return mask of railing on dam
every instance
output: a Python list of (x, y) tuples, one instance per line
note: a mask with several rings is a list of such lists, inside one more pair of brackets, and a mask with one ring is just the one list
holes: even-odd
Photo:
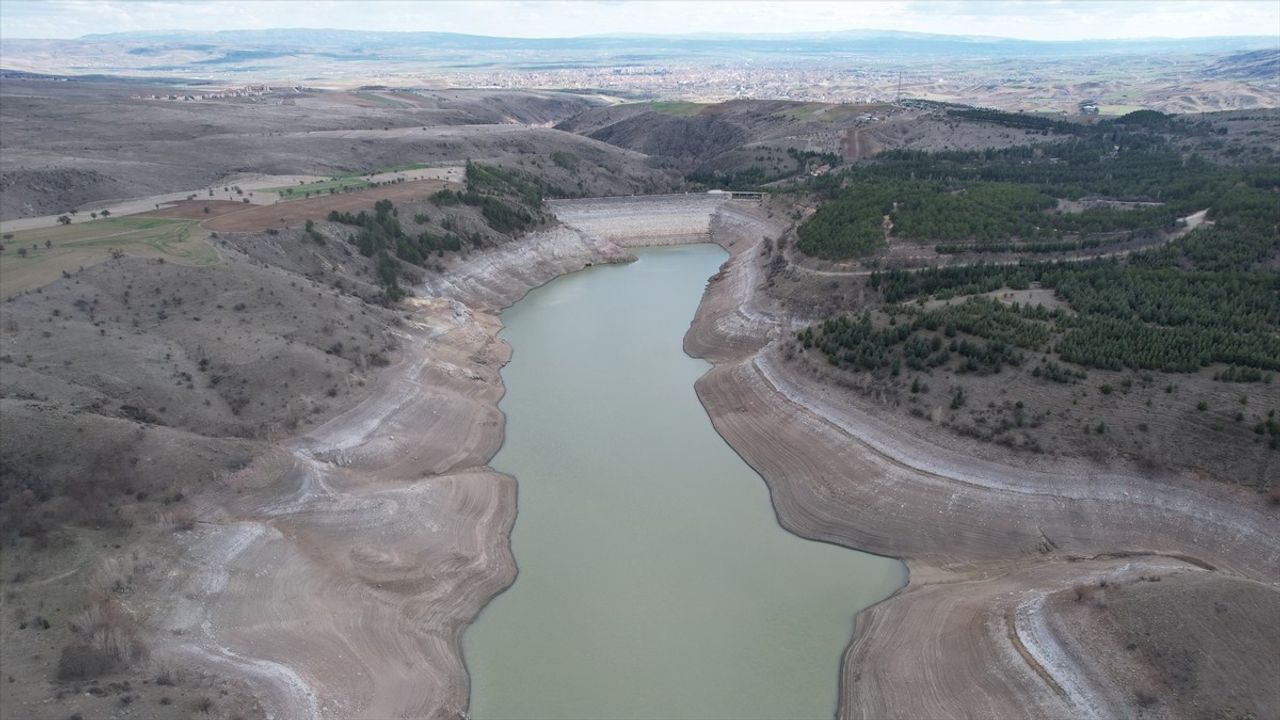
[(714, 190), (703, 193), (697, 192), (630, 195), (600, 196), (576, 198), (560, 198), (548, 200), (548, 204), (589, 201), (625, 201), (656, 200), (680, 198), (692, 200), (702, 199), (735, 200), (749, 200), (760, 201), (767, 197), (768, 193), (753, 191), (732, 191)]

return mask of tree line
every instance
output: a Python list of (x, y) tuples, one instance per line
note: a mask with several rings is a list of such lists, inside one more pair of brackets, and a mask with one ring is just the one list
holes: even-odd
[[(876, 358), (877, 367), (913, 359), (927, 367), (941, 356), (919, 354), (937, 327), (945, 339), (957, 331), (964, 336), (1042, 352), (1055, 352), (1067, 368), (1042, 366), (1041, 377), (1068, 382), (1080, 368), (1161, 370), (1167, 372), (1194, 372), (1215, 362), (1230, 366), (1217, 375), (1226, 382), (1266, 382), (1280, 367), (1280, 274), (1273, 271), (1280, 254), (1280, 168), (1212, 166), (1192, 157), (1172, 164), (1158, 137), (1140, 136), (1130, 144), (1149, 156), (1128, 164), (1122, 152), (1106, 161), (1115, 172), (1106, 182), (1135, 178), (1141, 168), (1160, 168), (1168, 174), (1127, 184), (1129, 190), (1161, 194), (1168, 207), (1180, 201), (1208, 209), (1208, 223), (1167, 244), (1119, 258), (1065, 263), (1027, 261), (1009, 265), (984, 264), (872, 273), (867, 285), (879, 293), (891, 318), (909, 313), (912, 332), (903, 336), (847, 331), (839, 323), (809, 339), (840, 364), (866, 365), (865, 358)], [(809, 221), (811, 230), (800, 229), (800, 241), (816, 230), (866, 233), (869, 242), (883, 242), (871, 235), (904, 187), (957, 182), (952, 173), (991, 180), (974, 207), (1033, 210), (1044, 187), (1023, 185), (1015, 192), (1000, 185), (1015, 176), (1065, 179), (1060, 163), (1042, 168), (1044, 157), (1055, 152), (1038, 147), (974, 153), (903, 154), (884, 163), (916, 175), (906, 183), (892, 176), (883, 189), (852, 197), (841, 191)], [(1071, 310), (1039, 316), (982, 297), (925, 312), (922, 306), (926, 299), (943, 300), (1006, 289), (1025, 290), (1035, 284), (1052, 290)], [(967, 213), (956, 193), (943, 200), (919, 199), (919, 207), (931, 206)], [(1091, 158), (1082, 165), (1083, 192), (1099, 170)], [(1099, 134), (1107, 144), (1127, 136), (1113, 127)], [(1138, 211), (1133, 216), (1163, 222), (1168, 213)], [(801, 250), (831, 255), (831, 245), (801, 245)], [(1075, 146), (1100, 150), (1086, 136)]]

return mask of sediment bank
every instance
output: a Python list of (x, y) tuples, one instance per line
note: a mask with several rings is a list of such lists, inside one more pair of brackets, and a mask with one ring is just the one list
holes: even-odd
[(1244, 579), (1275, 591), (1280, 584), (1280, 533), (1274, 518), (1235, 488), (1191, 477), (1135, 477), (1076, 462), (1024, 464), (972, 457), (923, 438), (864, 408), (845, 391), (807, 375), (782, 352), (796, 325), (766, 293), (770, 244), (787, 222), (747, 203), (676, 196), (681, 209), (653, 213), (654, 199), (630, 198), (555, 204), (566, 225), (472, 257), (419, 289), (420, 299), (409, 301), (400, 360), (382, 373), (369, 399), (227, 480), (226, 502), (201, 513), (219, 520), (201, 525), (185, 557), (191, 573), (174, 580), (158, 652), (219, 667), (245, 677), (279, 717), (459, 716), (467, 708), (468, 679), (459, 655), (460, 634), (486, 602), (515, 578), (508, 537), (515, 510), (515, 483), (487, 466), (503, 438), (500, 367), (509, 357), (496, 313), (535, 286), (585, 265), (628, 260), (625, 247), (659, 235), (674, 242), (713, 240), (731, 255), (709, 285), (685, 339), (686, 352), (715, 364), (695, 388), (717, 431), (767, 481), (779, 522), (798, 535), (907, 560), (912, 575), (906, 589), (861, 614), (841, 670), (840, 717), (1022, 716), (1129, 716), (1139, 699), (1098, 686), (1095, 661), (1079, 649), (1080, 635), (1055, 616), (1055, 599), (1078, 585), (1196, 574)]
[(711, 285), (685, 343), (690, 353), (710, 358), (717, 366), (697, 382), (697, 391), (718, 431), (769, 483), (780, 523), (799, 535), (905, 559), (912, 579), (900, 593), (862, 613), (842, 670), (841, 717), (1036, 716), (1113, 717), (1134, 715), (1144, 698), (1096, 688), (1097, 663), (1086, 652), (1062, 650), (1079, 640), (1065, 632), (1045, 599), (1083, 585), (1097, 586), (1166, 574), (1209, 573), (1280, 586), (1280, 527), (1250, 491), (1192, 477), (1135, 477), (1072, 460), (1014, 464), (976, 458), (938, 445), (864, 409), (852, 393), (806, 374), (803, 364), (788, 361), (783, 350), (795, 327), (772, 307), (764, 288), (769, 239), (783, 231), (782, 223), (755, 209), (731, 204), (720, 211), (713, 237), (733, 254)]
[(182, 572), (166, 587), (152, 653), (159, 662), (192, 663), (244, 679), (272, 717), (461, 717), (468, 706), (469, 682), (460, 651), (461, 632), (487, 602), (515, 579), (508, 539), (516, 508), (515, 480), (486, 466), (503, 442), (503, 420), (496, 403), (504, 391), (499, 371), (511, 353), (497, 335), (501, 324), (495, 313), (545, 281), (588, 265), (629, 260), (625, 250), (565, 228), (554, 228), (492, 253), (472, 256), (443, 280), (406, 302), (399, 360), (377, 376), (377, 384), (364, 401), (305, 435), (280, 443), (272, 453), (230, 477), (199, 512), (205, 519), (186, 541)]

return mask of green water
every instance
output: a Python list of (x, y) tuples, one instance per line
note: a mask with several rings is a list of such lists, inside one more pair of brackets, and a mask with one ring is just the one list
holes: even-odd
[(716, 434), (692, 387), (710, 364), (684, 355), (681, 343), (707, 282), (727, 255), (715, 245), (639, 249), (636, 264), (596, 267), (554, 280), (504, 312), (504, 337), (514, 349), (513, 361), (501, 372), (508, 392), (500, 404), (507, 417), (506, 442), (492, 464), (519, 479), (518, 515), (511, 541), (520, 573), (512, 588), (494, 600), (465, 635), (465, 657), (472, 676), (472, 716), (478, 720), (599, 718), (832, 718), (836, 706), (838, 664), (858, 610), (881, 599), (906, 581), (901, 563), (795, 537), (778, 526), (764, 481)]

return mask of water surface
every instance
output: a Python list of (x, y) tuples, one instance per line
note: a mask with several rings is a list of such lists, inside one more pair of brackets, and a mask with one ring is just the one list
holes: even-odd
[(513, 361), (501, 372), (508, 390), (499, 407), (507, 414), (506, 442), (492, 464), (519, 479), (518, 515), (511, 540), (520, 575), (510, 590), (496, 598), (465, 635), (465, 657), (472, 675), (472, 716), (478, 720), (574, 718), (831, 718), (836, 708), (838, 664), (858, 610), (881, 599), (905, 582), (905, 570), (899, 562), (798, 538), (778, 526), (764, 481), (716, 434), (692, 387), (710, 364), (683, 354), (682, 341), (708, 280), (727, 256), (718, 246), (698, 245), (638, 250), (631, 265), (597, 267), (556, 279), (505, 311), (503, 338), (513, 346)]

